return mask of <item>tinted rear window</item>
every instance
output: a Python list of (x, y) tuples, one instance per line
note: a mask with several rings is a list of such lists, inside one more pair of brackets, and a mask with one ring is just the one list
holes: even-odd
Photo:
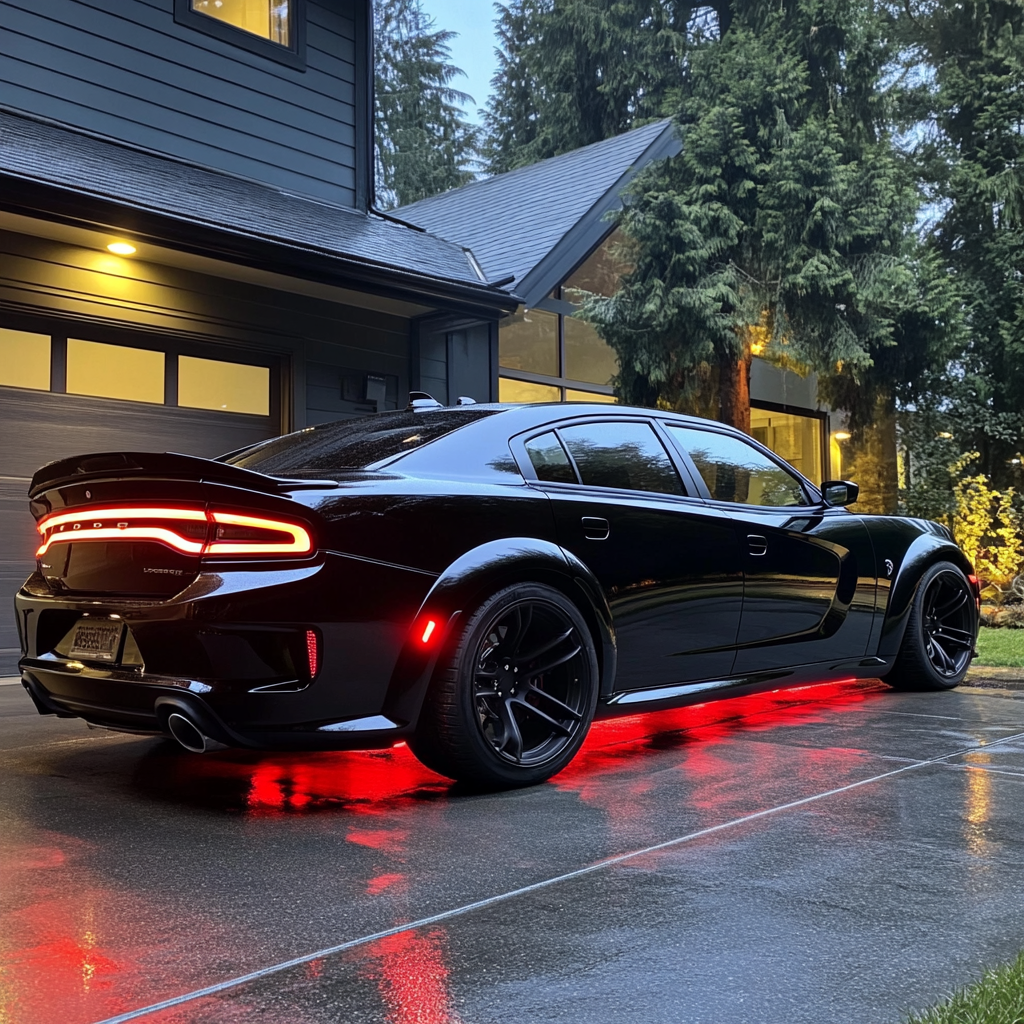
[(468, 424), (494, 414), (496, 410), (459, 408), (433, 412), (396, 412), (325, 424), (266, 441), (222, 460), (228, 464), (273, 476), (302, 477), (328, 476), (337, 471), (367, 469), (382, 461), (414, 451), (426, 444)]

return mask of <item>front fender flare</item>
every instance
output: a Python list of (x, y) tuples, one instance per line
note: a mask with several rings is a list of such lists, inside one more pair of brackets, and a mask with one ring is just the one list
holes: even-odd
[[(549, 541), (532, 538), (509, 538), (487, 542), (461, 555), (436, 579), (413, 621), (413, 627), (401, 651), (387, 691), (383, 713), (395, 721), (412, 723), (417, 717), (439, 658), (450, 652), (457, 622), (495, 591), (516, 583), (545, 583), (563, 592), (580, 610), (591, 629), (599, 656), (600, 694), (612, 693), (616, 663), (616, 643), (610, 608), (602, 589), (590, 569), (570, 552)], [(427, 650), (423, 644), (418, 624), (432, 618), (438, 625)]]
[(887, 659), (895, 658), (899, 651), (907, 625), (911, 608), (922, 576), (929, 567), (939, 561), (949, 561), (956, 565), (968, 576), (973, 573), (973, 568), (964, 554), (954, 542), (933, 534), (926, 534), (915, 539), (907, 550), (900, 565), (897, 576), (892, 585), (884, 615), (877, 656)]

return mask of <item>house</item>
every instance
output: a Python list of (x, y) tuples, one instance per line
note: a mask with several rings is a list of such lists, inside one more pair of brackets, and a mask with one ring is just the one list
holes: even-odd
[[(0, 326), (0, 605), (10, 608), (12, 594), (32, 569), (36, 539), (25, 496), (36, 467), (72, 453), (111, 450), (173, 450), (210, 457), (285, 431), (347, 415), (405, 406), (409, 390), (428, 384), (445, 401), (450, 393), (490, 400), (497, 375), (497, 320), (517, 303), (486, 278), (464, 247), (375, 213), (372, 205), (371, 24), (369, 0), (120, 0), (116, 5), (90, 0), (4, 0), (0, 43)], [(19, 646), (11, 614), (0, 615), (0, 676), (14, 672)]]
[[(581, 291), (612, 295), (624, 268), (615, 261), (617, 230), (609, 216), (621, 207), (623, 190), (650, 162), (678, 153), (680, 143), (669, 121), (660, 121), (545, 161), (479, 181), (398, 209), (396, 215), (431, 232), (470, 248), (486, 277), (512, 276), (510, 288), (524, 301), (514, 314), (502, 320), (498, 332), (498, 394), (501, 401), (614, 401), (611, 379), (617, 371), (616, 355), (591, 326), (574, 317)], [(754, 357), (751, 370), (752, 434), (814, 481), (841, 473), (842, 423), (817, 399), (815, 375), (803, 377)]]

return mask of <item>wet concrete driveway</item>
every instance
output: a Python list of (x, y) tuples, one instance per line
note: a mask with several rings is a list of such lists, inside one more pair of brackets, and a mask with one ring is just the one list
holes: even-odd
[(72, 1024), (104, 1020), (158, 1022), (390, 1022), (394, 1024), (578, 1022), (786, 1022), (894, 1022), (1024, 946), (1024, 700), (976, 691), (907, 695), (872, 683), (817, 687), (597, 725), (577, 762), (546, 786), (497, 796), (463, 793), (421, 767), (404, 747), (378, 754), (185, 756), (167, 743), (87, 730), (83, 723), (38, 718), (18, 685), (0, 686), (0, 1020), (5, 1024)]

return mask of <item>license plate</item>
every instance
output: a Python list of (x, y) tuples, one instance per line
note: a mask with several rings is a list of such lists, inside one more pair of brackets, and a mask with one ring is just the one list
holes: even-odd
[(69, 654), (73, 658), (81, 658), (89, 660), (116, 661), (123, 626), (121, 622), (83, 620), (76, 625)]

